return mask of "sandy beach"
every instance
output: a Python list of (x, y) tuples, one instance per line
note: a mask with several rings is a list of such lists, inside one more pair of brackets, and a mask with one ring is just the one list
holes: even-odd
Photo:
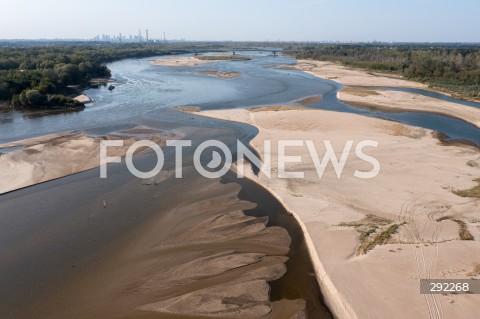
[[(234, 55), (214, 54), (216, 55), (211, 55), (187, 56), (181, 56), (171, 57), (154, 60), (149, 60), (152, 64), (160, 66), (177, 67), (188, 67), (206, 64), (214, 62), (231, 61), (246, 61), (250, 59), (239, 55)], [(228, 72), (222, 76), (222, 72), (214, 71), (204, 71), (208, 74), (215, 75), (222, 77), (235, 77), (235, 72)]]
[[(160, 318), (223, 317), (304, 318), (306, 312), (314, 313), (323, 306), (320, 296), (310, 285), (316, 285), (315, 274), (325, 301), (337, 318), (442, 318), (475, 317), (478, 311), (479, 295), (420, 295), (420, 278), (480, 278), (480, 208), (476, 189), (480, 175), (480, 154), (477, 148), (464, 145), (444, 145), (435, 132), (394, 122), (345, 113), (308, 109), (308, 105), (320, 100), (322, 96), (307, 96), (297, 101), (303, 106), (277, 105), (246, 109), (203, 111), (198, 106), (181, 106), (176, 109), (191, 113), (178, 129), (186, 135), (142, 125), (96, 137), (79, 132), (64, 132), (0, 145), (0, 194), (99, 167), (99, 143), (103, 140), (124, 139), (124, 147), (111, 149), (110, 156), (124, 156), (128, 147), (137, 140), (147, 138), (163, 146), (164, 139), (215, 138), (232, 141), (246, 133), (233, 122), (250, 124), (259, 130), (251, 145), (262, 154), (265, 140), (272, 140), (272, 178), (247, 172), (247, 176), (255, 185), (195, 178), (191, 165), (189, 178), (174, 182), (172, 169), (152, 179), (142, 181), (122, 175), (119, 185), (56, 203), (72, 205), (66, 210), (81, 221), (74, 225), (90, 225), (96, 219), (101, 234), (116, 222), (129, 224), (137, 220), (137, 215), (153, 214), (131, 233), (110, 235), (120, 241), (89, 269), (82, 269), (87, 276), (77, 278), (44, 299), (36, 301), (38, 308), (54, 317), (64, 317), (73, 313), (93, 317), (140, 316)], [(384, 110), (414, 110), (451, 115), (479, 125), (478, 112), (471, 108), (410, 94), (366, 88), (372, 86), (385, 86), (425, 88), (423, 84), (347, 68), (322, 62), (300, 61), (296, 68), (343, 83), (346, 87), (339, 95), (343, 101)], [(306, 146), (288, 149), (290, 155), (302, 156), (301, 162), (287, 164), (287, 171), (305, 171), (305, 179), (278, 179), (278, 150), (276, 146), (279, 140), (313, 140), (321, 157), (324, 140), (329, 140), (338, 154), (349, 139), (355, 144), (363, 140), (377, 141), (379, 146), (365, 151), (381, 163), (381, 174), (370, 180), (354, 177), (355, 170), (368, 171), (372, 166), (351, 153), (340, 179), (329, 165), (320, 179)], [(162, 66), (191, 66), (212, 62), (191, 57), (174, 57), (151, 62)], [(69, 195), (76, 184), (65, 183), (65, 190), (37, 190), (36, 196), (55, 198), (58, 192)], [(199, 125), (193, 113), (228, 121)], [(87, 178), (89, 189), (99, 184), (98, 175), (88, 178), (79, 173), (71, 177)], [(227, 79), (238, 75), (208, 70), (207, 74)], [(52, 210), (46, 202), (43, 211), (63, 212), (58, 206)], [(64, 227), (55, 218), (51, 229)], [(253, 209), (259, 216), (243, 214)], [(18, 207), (14, 200), (5, 207)], [(63, 306), (55, 308), (60, 299)]]
[(82, 94), (77, 96), (73, 99), (81, 103), (88, 103), (92, 102), (92, 99), (86, 95), (84, 94)]
[(210, 63), (213, 61), (203, 60), (199, 59), (195, 57), (180, 57), (176, 56), (178, 57), (172, 57), (159, 59), (150, 61), (152, 64), (160, 66), (176, 67), (195, 66)]
[(368, 72), (364, 70), (346, 67), (335, 63), (321, 61), (299, 60), (297, 64), (293, 65), (292, 67), (309, 73), (319, 77), (339, 82), (345, 86), (338, 94), (338, 98), (342, 101), (357, 106), (386, 111), (419, 111), (440, 114), (464, 120), (480, 128), (480, 109), (473, 107), (461, 105), (413, 93), (383, 90), (374, 88), (375, 87), (390, 87), (428, 89), (427, 85), (421, 83), (408, 80), (395, 76), (389, 76), (379, 73)]
[[(340, 318), (442, 318), (475, 317), (480, 299), (477, 295), (419, 295), (419, 278), (469, 278), (476, 263), (480, 263), (480, 218), (479, 199), (458, 196), (452, 191), (469, 189), (477, 185), (473, 180), (479, 177), (480, 152), (476, 148), (465, 146), (444, 146), (435, 138), (432, 131), (383, 120), (342, 113), (317, 110), (282, 110), (277, 108), (273, 111), (266, 108), (260, 111), (238, 110), (206, 111), (202, 115), (253, 124), (260, 129), (259, 135), (253, 140), (253, 146), (262, 152), (265, 140), (272, 140), (272, 173), (278, 171), (276, 141), (283, 139), (313, 140), (319, 149), (323, 140), (331, 140), (336, 152), (340, 152), (347, 140), (360, 141), (365, 139), (379, 141), (379, 147), (369, 149), (368, 154), (377, 158), (381, 165), (381, 172), (376, 178), (365, 180), (354, 177), (354, 170), (369, 170), (372, 166), (351, 155), (340, 180), (330, 165), (320, 180), (306, 147), (291, 148), (289, 155), (302, 155), (302, 162), (287, 164), (288, 171), (305, 171), (305, 179), (278, 179), (274, 173), (271, 179), (262, 174), (258, 177), (250, 173), (249, 177), (267, 187), (278, 196), (303, 225), (323, 294), (333, 313)], [(474, 240), (461, 240), (459, 223), (455, 220), (462, 221)], [(379, 236), (387, 233), (392, 227), (396, 230), (384, 241), (378, 241)]]
[(100, 165), (100, 141), (105, 140), (123, 139), (124, 143), (123, 147), (117, 147), (109, 149), (108, 156), (124, 156), (130, 146), (138, 140), (149, 139), (163, 146), (165, 139), (179, 138), (173, 134), (167, 133), (160, 130), (138, 127), (133, 129), (98, 137), (89, 136), (83, 133), (71, 132), (65, 132), (32, 138), (0, 145), (0, 149), (18, 148), (6, 153), (0, 153), (0, 194), (8, 192), (22, 188), (95, 168)]

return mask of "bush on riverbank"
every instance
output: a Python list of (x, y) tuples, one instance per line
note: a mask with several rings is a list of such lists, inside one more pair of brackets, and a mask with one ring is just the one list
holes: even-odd
[(363, 68), (376, 71), (391, 72), (403, 75), (407, 78), (427, 83), (432, 87), (448, 91), (460, 97), (467, 98), (480, 99), (480, 47), (471, 45), (458, 46), (445, 44), (431, 45), (413, 45), (401, 44), (397, 45), (387, 44), (359, 44), (343, 45), (317, 44), (315, 45), (301, 45), (291, 48), (298, 50), (296, 58), (340, 62), (344, 65)]
[(59, 44), (57, 45), (49, 45), (26, 47), (10, 47), (0, 48), (0, 101), (10, 101), (15, 107), (37, 107), (46, 108), (55, 107), (81, 107), (81, 103), (75, 101), (71, 98), (81, 89), (90, 85), (90, 81), (95, 78), (107, 78), (111, 76), (110, 70), (103, 64), (125, 58), (139, 58), (170, 53), (155, 45), (144, 46), (140, 45), (92, 45)]

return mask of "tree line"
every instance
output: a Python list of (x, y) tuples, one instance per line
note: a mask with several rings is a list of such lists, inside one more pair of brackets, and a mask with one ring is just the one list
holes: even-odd
[(400, 44), (396, 45), (386, 44), (382, 45), (376, 44), (340, 44), (336, 45), (328, 44), (303, 44), (290, 46), (289, 49), (297, 50), (296, 57), (302, 59), (309, 59), (340, 62), (345, 65), (379, 71), (393, 72), (401, 74), (407, 78), (427, 83), (432, 87), (446, 90), (460, 97), (478, 99), (480, 98), (480, 45), (431, 45), (427, 44), (417, 45)]
[(80, 89), (88, 86), (93, 78), (111, 77), (110, 71), (105, 65), (105, 63), (126, 58), (138, 58), (173, 53), (159, 45), (140, 45), (132, 44), (128, 45), (68, 44), (51, 44), (49, 45), (4, 47), (0, 48), (0, 101), (10, 101), (13, 106), (18, 107), (48, 108), (65, 107), (81, 108), (84, 106), (72, 98)]

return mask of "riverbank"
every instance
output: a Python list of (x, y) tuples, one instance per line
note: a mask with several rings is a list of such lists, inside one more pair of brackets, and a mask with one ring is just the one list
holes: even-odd
[(74, 174), (95, 168), (100, 165), (100, 144), (102, 140), (115, 140), (122, 139), (124, 143), (122, 147), (110, 148), (108, 156), (124, 156), (130, 146), (138, 140), (148, 139), (165, 146), (165, 139), (175, 139), (180, 137), (173, 134), (156, 129), (150, 129), (146, 130), (141, 127), (131, 129), (96, 137), (76, 132), (65, 132), (32, 138), (0, 145), (0, 194)]
[(188, 67), (222, 61), (247, 61), (251, 59), (249, 58), (237, 55), (225, 55), (217, 54), (215, 55), (211, 55), (187, 56), (181, 56), (171, 57), (154, 60), (149, 60), (152, 64), (160, 66), (177, 67)]
[(352, 105), (389, 112), (408, 111), (416, 111), (432, 113), (454, 117), (468, 122), (480, 128), (480, 109), (476, 108), (449, 102), (413, 93), (384, 90), (376, 87), (392, 87), (401, 88), (428, 89), (428, 86), (422, 83), (406, 80), (400, 77), (389, 76), (378, 73), (372, 73), (364, 70), (346, 67), (335, 63), (322, 61), (300, 60), (293, 67), (319, 77), (336, 81), (344, 85), (344, 87), (338, 94), (339, 100)]
[[(27, 271), (20, 267), (9, 269), (9, 277), (2, 279), (1, 291), (8, 317), (41, 317), (56, 318), (73, 317), (132, 318), (153, 317), (157, 318), (236, 317), (277, 319), (300, 318), (307, 312), (310, 318), (331, 318), (328, 310), (324, 308), (315, 278), (311, 277), (312, 267), (304, 246), (303, 238), (294, 220), (274, 198), (256, 184), (237, 180), (231, 172), (221, 180), (206, 179), (198, 174), (192, 164), (193, 150), (184, 150), (183, 179), (176, 179), (172, 158), (167, 156), (163, 172), (150, 180), (138, 180), (121, 164), (109, 166), (108, 179), (100, 179), (96, 169), (3, 195), (0, 205), (4, 222), (0, 224), (6, 250), (2, 251), (3, 269), (27, 259), (44, 266)], [(51, 169), (54, 163), (60, 172), (63, 162), (79, 164), (91, 157), (93, 162), (98, 161), (95, 138), (77, 132), (66, 132), (6, 144), (1, 147), (24, 147), (2, 155), (16, 154), (24, 160)], [(197, 118), (194, 125), (190, 121), (191, 117), (176, 111), (177, 119), (171, 125), (195, 146), (209, 138), (216, 138), (227, 143), (238, 138), (248, 139), (247, 127), (235, 123)], [(108, 134), (105, 138), (113, 139), (152, 134), (154, 128), (143, 126)], [(150, 167), (156, 160), (155, 153), (149, 152), (135, 158), (137, 167)], [(25, 286), (29, 293), (20, 296), (10, 293)], [(112, 148), (109, 156), (121, 155), (123, 148)], [(156, 123), (161, 128), (169, 125)], [(39, 156), (35, 161), (30, 156)], [(21, 301), (24, 307), (16, 306)]]
[[(349, 114), (317, 110), (270, 110), (261, 111), (237, 110), (206, 111), (199, 114), (218, 118), (248, 123), (259, 128), (259, 133), (251, 143), (262, 153), (265, 140), (272, 140), (272, 166), (273, 178), (269, 179), (262, 174), (249, 177), (263, 185), (282, 200), (289, 209), (296, 214), (303, 225), (322, 291), (331, 310), (340, 318), (420, 318), (443, 315), (447, 318), (475, 316), (479, 296), (465, 295), (419, 295), (419, 278), (467, 278), (478, 259), (480, 252), (480, 212), (478, 208), (478, 199), (459, 197), (452, 191), (468, 189), (476, 185), (473, 180), (480, 175), (479, 165), (480, 155), (476, 148), (465, 146), (444, 146), (435, 137), (432, 131), (388, 121)], [(293, 140), (314, 140), (318, 149), (323, 140), (331, 140), (338, 155), (348, 139), (357, 142), (367, 139), (379, 142), (379, 147), (365, 151), (380, 162), (382, 168), (378, 177), (364, 181), (353, 176), (356, 169), (369, 170), (371, 165), (354, 157), (349, 158), (340, 180), (330, 165), (320, 181), (306, 147), (296, 148), (294, 155), (302, 155), (302, 162), (288, 164), (288, 171), (306, 171), (304, 179), (276, 179), (278, 151), (275, 146), (280, 139)], [(459, 224), (451, 219), (462, 220), (475, 240), (460, 240)]]
[(158, 66), (178, 67), (193, 66), (200, 65), (210, 63), (213, 61), (201, 60), (196, 57), (176, 56), (178, 57), (171, 57), (154, 60), (150, 60), (151, 63)]

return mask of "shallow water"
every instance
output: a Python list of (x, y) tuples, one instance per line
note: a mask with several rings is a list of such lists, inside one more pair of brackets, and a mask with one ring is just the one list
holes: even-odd
[[(310, 96), (323, 96), (323, 100), (309, 106), (331, 110), (384, 118), (445, 133), (451, 139), (465, 140), (480, 145), (479, 129), (464, 121), (434, 114), (419, 112), (386, 112), (372, 111), (348, 105), (337, 100), (336, 92), (343, 87), (339, 83), (319, 78), (301, 71), (272, 68), (276, 66), (294, 63), (294, 59), (282, 56), (273, 57), (270, 52), (244, 52), (253, 60), (232, 62), (228, 61), (214, 62), (193, 67), (165, 67), (152, 65), (149, 60), (163, 57), (119, 61), (109, 64), (116, 87), (113, 91), (108, 91), (106, 86), (85, 91), (96, 102), (88, 104), (85, 110), (80, 112), (16, 111), (0, 111), (0, 143), (28, 137), (73, 130), (84, 130), (93, 134), (104, 134), (110, 131), (131, 127), (133, 123), (137, 123), (153, 118), (162, 118), (165, 108), (183, 105), (194, 105), (206, 109), (234, 108), (278, 104), (288, 104)], [(474, 107), (479, 107), (480, 103), (459, 100), (442, 94), (425, 90), (396, 88), (382, 88), (415, 93)], [(212, 69), (227, 72), (239, 72), (242, 76), (232, 79), (223, 79), (210, 75), (200, 74), (199, 71)]]
[[(390, 113), (372, 112), (337, 102), (336, 92), (341, 86), (334, 82), (320, 79), (299, 71), (273, 69), (269, 67), (295, 62), (287, 57), (271, 57), (261, 53), (254, 53), (254, 60), (246, 62), (220, 62), (193, 68), (170, 68), (151, 65), (147, 60), (126, 60), (109, 64), (117, 81), (115, 90), (109, 92), (105, 87), (86, 91), (96, 101), (81, 112), (59, 112), (48, 115), (46, 111), (26, 112), (0, 112), (0, 139), (5, 142), (27, 137), (69, 130), (84, 130), (92, 134), (103, 134), (140, 125), (156, 127), (166, 130), (183, 130), (196, 146), (207, 138), (218, 138), (231, 148), (238, 138), (246, 144), (258, 133), (256, 128), (246, 125), (208, 119), (172, 110), (169, 106), (186, 105), (197, 105), (205, 109), (291, 103), (304, 97), (322, 95), (323, 100), (311, 106), (326, 109), (382, 117), (442, 131), (454, 138), (465, 139), (480, 143), (477, 129), (462, 121), (426, 113)], [(1, 279), (0, 296), (3, 301), (1, 311), (9, 317), (21, 317), (22, 312), (35, 313), (42, 309), (45, 300), (38, 298), (69, 286), (73, 282), (82, 281), (102, 260), (97, 258), (113, 253), (112, 247), (122, 247), (133, 234), (163, 213), (165, 202), (161, 196), (155, 197), (151, 190), (129, 174), (122, 164), (111, 166), (108, 180), (100, 180), (98, 169), (70, 176), (0, 196), (0, 240), (3, 248), (0, 252), (0, 272), (4, 274)], [(304, 297), (310, 301), (310, 309), (321, 308), (319, 294), (298, 226), (272, 196), (248, 181), (242, 181), (240, 197), (258, 204), (258, 209), (246, 213), (271, 216), (271, 224), (286, 227), (293, 240), (287, 275), (281, 279), (272, 283), (274, 300)], [(239, 71), (243, 76), (229, 80), (197, 74), (195, 70)], [(136, 159), (137, 166), (141, 171), (151, 168), (154, 157), (146, 153)], [(114, 214), (106, 213), (102, 203), (104, 199), (121, 207)], [(175, 192), (168, 197), (172, 201), (183, 202), (182, 192)], [(76, 297), (67, 295), (54, 300), (52, 308), (57, 303)], [(172, 152), (166, 151), (166, 162), (171, 164)], [(186, 188), (199, 187), (185, 183)], [(319, 317), (330, 317), (327, 311)]]
[[(98, 129), (115, 126), (120, 127), (153, 117), (162, 117), (162, 111), (167, 107), (183, 105), (200, 105), (204, 108), (222, 108), (251, 106), (263, 104), (292, 102), (300, 97), (322, 94), (332, 89), (329, 83), (306, 77), (301, 72), (279, 70), (268, 67), (295, 62), (289, 57), (274, 57), (261, 53), (249, 52), (253, 60), (244, 62), (217, 62), (192, 68), (171, 68), (152, 65), (148, 60), (153, 59), (125, 60), (108, 64), (116, 81), (114, 90), (110, 92), (105, 86), (98, 89), (91, 89), (84, 92), (96, 101), (88, 105), (84, 111), (76, 112), (58, 112), (45, 117), (45, 111), (27, 112), (8, 111), (0, 113), (0, 142), (12, 141), (22, 138), (69, 130), (90, 130), (94, 132)], [(214, 76), (198, 74), (197, 71), (210, 69), (241, 72), (242, 76), (232, 79), (222, 79)]]

